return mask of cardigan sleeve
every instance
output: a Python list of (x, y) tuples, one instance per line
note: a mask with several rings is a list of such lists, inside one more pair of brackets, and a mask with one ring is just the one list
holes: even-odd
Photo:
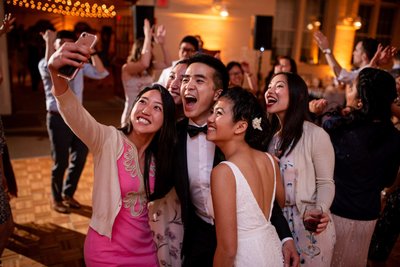
[(317, 197), (316, 202), (321, 205), (324, 211), (328, 211), (332, 203), (334, 197), (335, 191), (335, 187), (333, 178), (335, 158), (334, 151), (329, 135), (320, 127), (315, 127), (315, 131), (313, 131), (312, 154), (312, 158), (315, 170), (316, 186)]
[(92, 117), (82, 105), (70, 89), (68, 89), (65, 93), (61, 95), (56, 97), (58, 107), (61, 115), (66, 123), (70, 128), (88, 147), (93, 153), (99, 152), (102, 148), (103, 144), (109, 140), (110, 134), (112, 134), (114, 127), (110, 126), (106, 126), (99, 123)]

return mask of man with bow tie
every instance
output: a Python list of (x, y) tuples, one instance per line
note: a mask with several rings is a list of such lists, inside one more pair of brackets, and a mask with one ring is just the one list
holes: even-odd
[[(212, 168), (224, 159), (223, 155), (213, 142), (206, 140), (207, 121), (211, 108), (223, 90), (228, 88), (229, 75), (223, 63), (214, 57), (203, 54), (197, 54), (189, 59), (188, 67), (182, 81), (181, 92), (185, 118), (177, 124), (178, 134), (178, 140), (175, 159), (176, 161), (175, 188), (181, 203), (182, 213), (182, 219), (184, 227), (184, 235), (182, 251), (183, 261), (183, 266), (200, 266), (205, 267), (212, 266), (216, 243), (216, 235), (213, 217), (212, 202), (210, 187), (210, 176)], [(298, 256), (286, 221), (280, 209), (274, 209), (271, 221), (277, 230), (279, 236), (283, 242), (283, 253), (287, 263), (293, 262), (298, 263)]]

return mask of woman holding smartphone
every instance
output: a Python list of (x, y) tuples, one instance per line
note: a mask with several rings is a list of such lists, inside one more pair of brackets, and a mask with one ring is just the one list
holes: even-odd
[(175, 105), (173, 99), (167, 90), (159, 84), (144, 88), (137, 97), (129, 114), (129, 121), (126, 127), (119, 130), (114, 127), (98, 123), (84, 108), (74, 95), (65, 79), (58, 77), (58, 70), (66, 65), (81, 67), (81, 62), (87, 62), (90, 52), (89, 47), (80, 46), (75, 43), (66, 43), (53, 54), (49, 61), (50, 74), (54, 85), (51, 91), (56, 98), (60, 113), (65, 121), (71, 129), (88, 147), (93, 154), (94, 162), (94, 178), (92, 202), (93, 212), (85, 242), (84, 251), (86, 266), (158, 266), (156, 250), (148, 220), (148, 201), (161, 197), (170, 190), (168, 174), (172, 173), (172, 159), (169, 155), (171, 146), (173, 146), (176, 138), (175, 121)]

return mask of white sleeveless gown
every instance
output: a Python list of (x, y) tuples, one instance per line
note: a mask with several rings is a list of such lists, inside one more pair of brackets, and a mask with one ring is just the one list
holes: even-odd
[[(229, 166), (233, 172), (236, 180), (236, 190), (237, 198), (236, 202), (237, 210), (238, 244), (234, 267), (258, 267), (267, 266), (274, 267), (283, 266), (282, 245), (274, 226), (270, 223), (270, 219), (276, 190), (276, 177), (274, 174), (274, 189), (271, 201), (270, 213), (267, 220), (252, 193), (251, 189), (242, 173), (234, 163), (227, 161), (222, 162)], [(270, 158), (272, 162), (271, 156), (267, 154)]]

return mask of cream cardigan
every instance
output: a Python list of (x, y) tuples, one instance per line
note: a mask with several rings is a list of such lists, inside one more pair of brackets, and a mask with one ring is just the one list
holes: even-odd
[(116, 217), (121, 208), (122, 204), (118, 174), (117, 160), (121, 155), (123, 151), (123, 139), (127, 137), (113, 126), (106, 126), (99, 123), (87, 112), (70, 89), (63, 94), (56, 97), (59, 110), (65, 122), (78, 137), (86, 144), (93, 155), (94, 167), (94, 179), (92, 199), (93, 214), (90, 223), (90, 227), (100, 234), (111, 238), (112, 234), (112, 227)]
[[(328, 134), (321, 128), (310, 122), (305, 121), (303, 125), (303, 133), (295, 147), (291, 153), (293, 156), (295, 166), (298, 172), (296, 188), (295, 187), (296, 201), (296, 205), (300, 213), (303, 214), (305, 206), (305, 204), (314, 203), (320, 204), (325, 212), (328, 212), (333, 200), (335, 192), (335, 187), (333, 178), (335, 157), (333, 147)], [(272, 154), (273, 147), (271, 144), (269, 149)]]

